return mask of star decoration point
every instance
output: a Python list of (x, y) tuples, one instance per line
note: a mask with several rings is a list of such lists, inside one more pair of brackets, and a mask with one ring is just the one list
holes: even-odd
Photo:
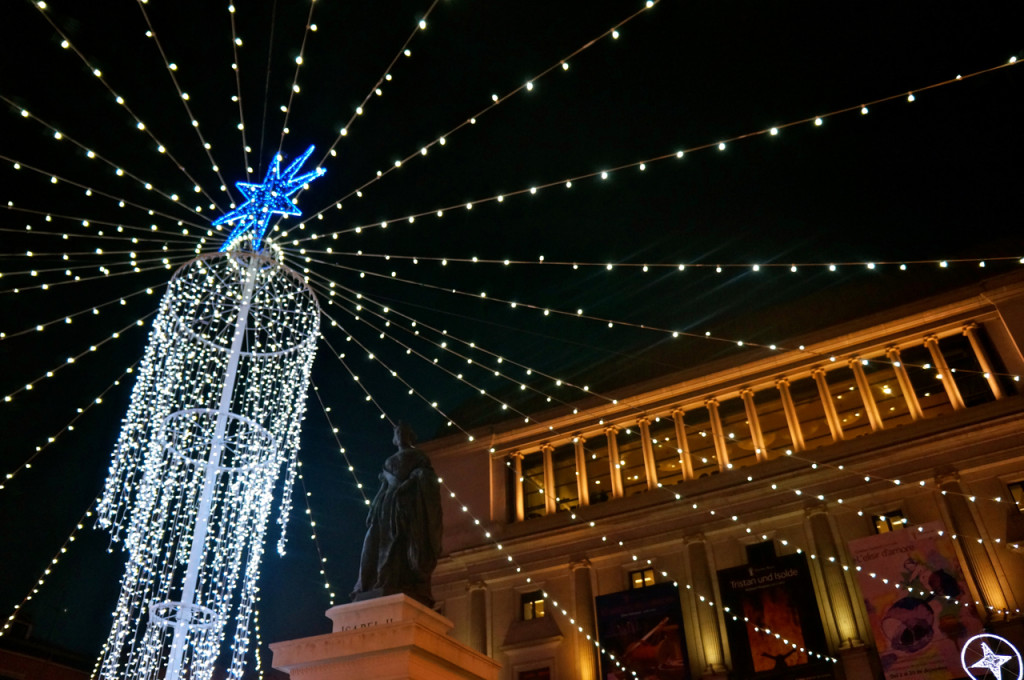
[(213, 221), (213, 227), (230, 222), (234, 227), (219, 252), (230, 250), (250, 231), (253, 250), (259, 250), (273, 214), (298, 216), (302, 213), (297, 207), (297, 201), (292, 195), (326, 172), (322, 167), (297, 176), (298, 171), (316, 148), (311, 146), (282, 172), (280, 166), (283, 156), (277, 154), (262, 183), (236, 182), (236, 186), (247, 199), (244, 203)]
[(981, 643), (983, 656), (980, 660), (970, 666), (970, 668), (984, 669), (992, 673), (996, 680), (1002, 680), (1002, 669), (1003, 665), (1010, 661), (1013, 657), (1006, 655), (995, 654), (985, 642)]

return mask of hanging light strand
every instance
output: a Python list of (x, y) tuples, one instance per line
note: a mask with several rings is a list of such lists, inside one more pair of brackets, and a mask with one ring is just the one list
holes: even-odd
[[(111, 278), (131, 274), (135, 274), (162, 269), (170, 270), (173, 265), (179, 264), (191, 258), (193, 254), (161, 258), (153, 258), (142, 261), (137, 261), (135, 265), (126, 264), (131, 268), (125, 271), (115, 272), (105, 266), (94, 267), (98, 268), (101, 274), (89, 277), (78, 277), (68, 280), (60, 280), (29, 286), (19, 286), (0, 290), (0, 294), (9, 293), (20, 293), (35, 290), (46, 290), (67, 284)], [(145, 267), (138, 267), (139, 263), (150, 265)]]
[(125, 305), (127, 300), (144, 294), (151, 295), (155, 292), (153, 287), (147, 287), (122, 296), (117, 297), (81, 310), (46, 321), (24, 329), (8, 333), (0, 330), (0, 342), (12, 338), (31, 333), (42, 332), (52, 326), (59, 324), (71, 325), (74, 319), (87, 314), (99, 315), (101, 310), (116, 304)]
[[(137, 4), (148, 28), (147, 35), (154, 43), (175, 90), (201, 146), (205, 151), (212, 170), (216, 174), (221, 186), (229, 186), (221, 174), (220, 169), (212, 154), (212, 146), (204, 137), (197, 120), (189, 104), (190, 96), (183, 91), (178, 81), (177, 74), (178, 69), (177, 65), (169, 60), (149, 17), (145, 7), (147, 0), (138, 0)], [(213, 204), (217, 204), (217, 200), (203, 189), (202, 194)], [(230, 190), (225, 189), (230, 201), (231, 199)], [(217, 210), (224, 213), (224, 210), (218, 206)], [(202, 186), (196, 183), (197, 188)]]
[(22, 608), (33, 598), (46, 583), (47, 577), (51, 575), (52, 571), (60, 562), (62, 558), (67, 552), (71, 544), (76, 540), (78, 532), (83, 529), (86, 521), (92, 517), (99, 500), (98, 498), (93, 500), (88, 508), (79, 519), (73, 529), (40, 575), (31, 590), (19, 603), (14, 606), (14, 610), (0, 628), (0, 637), (4, 636)]
[[(362, 196), (363, 191), (412, 159), (426, 155), (433, 146), (444, 146), (450, 136), (465, 127), (475, 125), (480, 117), (519, 93), (533, 91), (534, 83), (558, 69), (567, 70), (569, 61), (594, 45), (604, 38), (616, 34), (618, 29), (657, 4), (661, 0), (649, 0), (641, 10), (636, 11), (532, 77), (526, 82), (508, 91), (503, 95), (492, 95), (491, 102), (475, 114), (465, 119), (441, 135), (412, 152), (383, 171), (378, 171), (374, 177), (308, 217), (303, 223), (316, 218), (329, 210), (331, 206), (339, 205), (353, 196)], [(356, 113), (342, 129), (341, 133), (329, 149), (329, 154), (333, 155), (336, 146), (343, 136), (347, 136), (349, 127), (357, 116), (362, 114), (363, 108), (371, 96), (369, 93), (364, 99), (363, 104), (356, 109)], [(419, 25), (422, 30), (426, 27), (425, 18), (439, 1), (435, 0)], [(400, 54), (410, 55), (404, 45)], [(398, 58), (397, 54), (388, 68), (389, 71)], [(382, 81), (378, 80), (375, 90), (380, 87)], [(406, 44), (415, 36), (415, 29)]]
[(321, 165), (326, 161), (327, 157), (336, 155), (336, 147), (348, 133), (356, 119), (363, 114), (369, 101), (374, 94), (380, 92), (385, 83), (392, 81), (391, 71), (402, 56), (411, 57), (409, 46), (413, 39), (421, 30), (425, 30), (429, 17), (438, 4), (440, 0), (433, 0), (413, 30), (391, 60), (384, 70), (384, 74), (380, 76), (366, 94), (361, 102), (356, 108), (346, 123), (340, 130), (338, 135), (329, 147), (319, 163)]
[(304, 62), (306, 44), (311, 32), (316, 30), (315, 26), (312, 21), (316, 0), (310, 0), (308, 14), (299, 49), (299, 53), (295, 60), (295, 68), (291, 86), (289, 90), (287, 103), (284, 107), (284, 117), (277, 155), (281, 154), (284, 144), (285, 136), (289, 133), (288, 121), (290, 116), (295, 95), (301, 91), (298, 83), (300, 70)]
[[(687, 154), (715, 149), (724, 151), (728, 144), (765, 136), (774, 137), (780, 130), (801, 125), (809, 124), (852, 112), (866, 112), (870, 106), (906, 99), (906, 90), (862, 104), (843, 107), (820, 115), (805, 117), (775, 126), (744, 133), (723, 139), (665, 153), (652, 157), (601, 170), (596, 170), (503, 193), (484, 197), (439, 208), (412, 213), (402, 217), (386, 219), (373, 223), (369, 223), (327, 234), (332, 236), (336, 234), (358, 233), (365, 229), (382, 227), (403, 222), (411, 222), (418, 218), (434, 215), (441, 218), (446, 211), (492, 203), (502, 203), (508, 198), (529, 194), (533, 195), (541, 190), (561, 186), (571, 188), (573, 183), (592, 178), (606, 179), (613, 173), (634, 169), (672, 159), (682, 159)], [(930, 84), (913, 91), (920, 92), (931, 90), (998, 71), (1024, 62), (1014, 60), (968, 74)], [(312, 214), (302, 222), (307, 222), (330, 209), (324, 208), (318, 212)], [(310, 235), (298, 240), (303, 241), (310, 240)], [(340, 203), (349, 197), (346, 196), (336, 202)]]
[[(55, 185), (63, 183), (85, 190), (87, 196), (98, 195), (116, 202), (120, 208), (127, 206), (144, 211), (151, 216), (159, 216), (171, 221), (179, 221), (199, 229), (205, 229), (206, 223), (183, 221), (172, 215), (151, 209), (143, 205), (94, 188), (59, 175), (54, 174), (28, 164), (23, 163), (11, 157), (0, 153), (0, 159), (11, 163), (17, 170), (24, 169), (49, 178), (50, 183)], [(171, 201), (179, 201), (180, 197), (176, 194), (170, 194)]]
[(33, 390), (35, 386), (44, 380), (55, 377), (63, 368), (75, 363), (86, 355), (96, 352), (99, 348), (113, 340), (119, 339), (125, 332), (133, 328), (144, 326), (145, 320), (155, 314), (154, 310), (114, 332), (107, 337), (91, 345), (77, 354), (69, 357), (62, 362), (43, 374), (31, 380), (27, 383), (5, 395), (2, 401), (11, 402), (18, 395), (24, 392)]
[(32, 453), (19, 465), (5, 474), (4, 479), (0, 481), (0, 490), (5, 489), (7, 483), (25, 470), (32, 468), (37, 457), (46, 449), (56, 442), (62, 434), (73, 431), (78, 420), (94, 406), (101, 404), (108, 393), (114, 388), (120, 385), (122, 380), (128, 375), (132, 374), (139, 361), (136, 361), (118, 376), (105, 388), (93, 398), (77, 409), (76, 414), (62, 427), (49, 436), (44, 443), (37, 445)]
[(330, 413), (330, 407), (326, 406), (319, 392), (319, 388), (315, 383), (312, 383), (314, 392), (331, 432), (338, 450), (344, 461), (347, 469), (362, 499), (364, 505), (370, 505), (370, 500), (366, 495), (363, 485), (356, 474), (356, 470), (349, 457), (346, 449), (341, 443), (339, 435), (339, 429), (332, 420)]
[[(182, 163), (174, 157), (168, 149), (152, 132), (149, 127), (137, 116), (124, 99), (108, 83), (100, 70), (92, 65), (89, 61), (70, 40), (48, 14), (45, 2), (30, 2), (62, 40), (60, 44), (62, 48), (71, 50), (82, 62), (93, 76), (97, 78), (111, 95), (116, 103), (123, 108), (134, 122), (137, 130), (144, 133), (153, 141), (161, 155), (165, 155), (188, 180), (194, 186), (200, 186), (199, 182), (193, 178)], [(198, 127), (198, 122), (193, 120), (193, 125)]]
[[(887, 266), (904, 266), (904, 270), (911, 265), (933, 265), (946, 270), (951, 264), (977, 264), (984, 268), (985, 263), (1002, 262), (1024, 263), (1024, 258), (1018, 255), (1000, 255), (988, 257), (959, 257), (923, 259), (853, 261), (843, 261), (763, 262), (758, 264), (730, 262), (716, 262), (712, 263), (691, 261), (683, 262), (593, 262), (574, 260), (553, 260), (546, 258), (523, 259), (408, 255), (381, 253), (368, 253), (361, 250), (353, 251), (338, 251), (329, 246), (321, 249), (302, 248), (303, 254), (329, 254), (338, 256), (413, 262), (441, 262), (467, 264), (499, 265), (505, 267), (514, 265), (552, 268), (567, 267), (577, 270), (586, 268), (610, 271), (614, 269), (641, 270), (645, 273), (651, 270), (666, 270), (682, 272), (691, 269), (705, 270), (720, 269), (738, 270), (742, 272), (785, 269), (793, 273), (803, 268), (828, 268), (835, 272), (841, 267), (873, 270)], [(325, 238), (319, 235), (311, 240)]]

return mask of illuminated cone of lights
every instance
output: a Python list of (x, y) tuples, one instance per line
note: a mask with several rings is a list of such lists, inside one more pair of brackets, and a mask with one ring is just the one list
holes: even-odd
[(100, 677), (139, 680), (208, 680), (230, 623), (234, 621), (230, 677), (241, 677), (258, 590), (257, 581), (267, 525), (275, 492), (281, 487), (279, 553), (284, 550), (284, 532), (297, 465), (296, 453), (319, 324), (319, 308), (315, 296), (300, 276), (264, 252), (233, 250), (199, 257), (177, 270), (161, 303), (113, 457), (99, 511), (99, 524), (111, 530), (112, 543), (122, 543), (129, 554), (112, 627), (100, 661)]

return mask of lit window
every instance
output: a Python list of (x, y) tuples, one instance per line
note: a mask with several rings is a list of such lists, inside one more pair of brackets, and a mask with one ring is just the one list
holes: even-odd
[(544, 605), (545, 603), (542, 591), (539, 590), (521, 595), (522, 615), (522, 620), (531, 620), (544, 617), (545, 613)]
[(1019, 512), (1024, 513), (1024, 480), (1007, 485), (1007, 486)]
[(880, 515), (873, 516), (876, 533), (880, 534), (904, 529), (908, 522), (907, 518), (903, 515), (901, 510), (897, 509)]
[(655, 582), (653, 569), (649, 568), (641, 570), (633, 571), (629, 573), (630, 581), (630, 586), (632, 590), (654, 585)]

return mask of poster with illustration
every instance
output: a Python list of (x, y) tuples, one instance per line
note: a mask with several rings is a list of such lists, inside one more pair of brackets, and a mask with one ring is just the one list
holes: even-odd
[(601, 644), (622, 666), (617, 666), (606, 653), (601, 655), (601, 680), (621, 680), (637, 678), (644, 680), (690, 680), (691, 676), (686, 650), (678, 586), (668, 582), (596, 597), (598, 634)]
[(956, 605), (953, 600), (971, 601), (952, 541), (946, 534), (941, 521), (857, 539), (848, 543), (852, 558), (858, 567), (857, 580), (864, 598), (874, 636), (887, 680), (946, 680), (964, 677), (960, 662), (960, 649), (967, 639), (982, 631), (982, 625), (973, 606)]
[[(807, 562), (802, 553), (776, 557), (772, 563), (760, 567), (744, 566), (719, 571), (718, 576), (723, 603), (731, 612), (725, 616), (734, 669), (739, 677), (763, 679), (822, 679), (834, 677), (829, 662), (815, 656), (815, 652), (826, 656), (827, 646)], [(733, 622), (731, 614), (738, 616)]]

